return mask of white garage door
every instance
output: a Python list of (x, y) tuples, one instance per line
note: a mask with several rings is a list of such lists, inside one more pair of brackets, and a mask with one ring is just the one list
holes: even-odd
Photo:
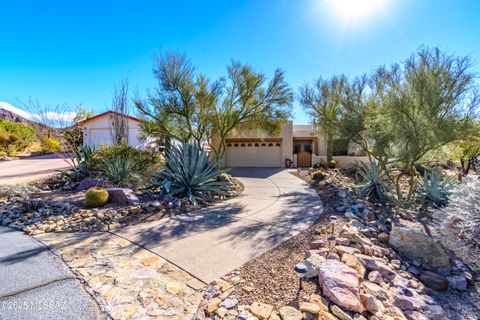
[(231, 167), (283, 167), (281, 156), (282, 153), (281, 142), (227, 142), (226, 155), (226, 166)]
[(94, 129), (89, 129), (88, 132), (89, 145), (96, 148), (97, 149), (101, 147), (102, 146), (107, 146), (112, 145), (112, 133), (110, 129), (96, 128)]

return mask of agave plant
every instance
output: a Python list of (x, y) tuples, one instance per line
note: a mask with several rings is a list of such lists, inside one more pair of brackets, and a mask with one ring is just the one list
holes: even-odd
[(166, 163), (164, 171), (154, 174), (159, 180), (152, 186), (161, 188), (163, 193), (173, 196), (186, 196), (195, 205), (199, 199), (205, 201), (213, 201), (212, 195), (226, 194), (227, 181), (218, 181), (217, 177), (226, 170), (218, 168), (218, 160), (209, 161), (209, 154), (203, 149), (191, 144), (184, 144), (180, 146), (173, 146), (166, 150)]
[(448, 203), (448, 198), (454, 186), (454, 182), (453, 179), (446, 177), (440, 173), (433, 171), (425, 171), (423, 176), (418, 186), (417, 192), (419, 193), (419, 202), (424, 206), (445, 207)]
[(362, 162), (357, 165), (357, 173), (365, 183), (361, 184), (356, 187), (359, 193), (363, 196), (367, 198), (372, 202), (383, 203), (387, 202), (388, 198), (386, 192), (387, 187), (385, 181), (385, 175), (386, 173), (380, 164), (380, 163), (371, 160), (367, 163)]
[(99, 176), (106, 180), (114, 185), (122, 187), (136, 187), (142, 184), (144, 180), (143, 175), (138, 171), (137, 164), (134, 157), (127, 156), (124, 155), (116, 157), (109, 157), (102, 159), (100, 163), (97, 167), (98, 172)]

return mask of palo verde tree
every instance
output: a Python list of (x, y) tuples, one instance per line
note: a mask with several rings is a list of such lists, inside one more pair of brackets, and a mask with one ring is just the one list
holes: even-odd
[(290, 116), (293, 93), (286, 82), (282, 71), (277, 69), (269, 82), (263, 73), (254, 71), (251, 67), (233, 61), (227, 68), (227, 76), (211, 82), (205, 75), (196, 75), (196, 69), (188, 58), (183, 54), (168, 52), (156, 57), (153, 72), (158, 81), (158, 86), (148, 97), (145, 102), (137, 98), (136, 106), (145, 119), (143, 127), (148, 133), (161, 134), (169, 136), (185, 142), (193, 142), (199, 146), (204, 141), (208, 141), (218, 158), (223, 158), (225, 151), (225, 139), (234, 130), (240, 127), (254, 130), (261, 129), (271, 133), (277, 131), (282, 123)]
[[(432, 49), (422, 48), (400, 64), (395, 64), (389, 67), (380, 67), (370, 76), (363, 76), (352, 81), (346, 79), (342, 80), (339, 90), (331, 90), (333, 81), (319, 81), (314, 88), (308, 86), (301, 91), (302, 104), (306, 105), (314, 117), (321, 120), (319, 124), (335, 130), (336, 134), (359, 144), (369, 156), (380, 162), (390, 181), (395, 187), (398, 201), (412, 201), (417, 181), (417, 165), (421, 164), (427, 154), (455, 141), (464, 139), (471, 134), (472, 121), (480, 101), (475, 86), (475, 77), (471, 69), (472, 63), (469, 57), (457, 57), (446, 53), (437, 48)], [(404, 194), (400, 187), (401, 179), (407, 176), (409, 180), (408, 192)], [(388, 170), (394, 164), (400, 173), (395, 175)], [(331, 92), (336, 92), (333, 99)]]
[(341, 92), (347, 80), (344, 76), (335, 76), (328, 80), (325, 80), (321, 78), (315, 81), (313, 85), (306, 84), (300, 88), (300, 103), (315, 122), (320, 133), (325, 136), (327, 147), (327, 163), (333, 158), (334, 139), (339, 133), (339, 116), (342, 108), (341, 101)]

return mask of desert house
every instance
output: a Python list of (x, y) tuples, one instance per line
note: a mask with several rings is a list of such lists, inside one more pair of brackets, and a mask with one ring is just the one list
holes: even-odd
[[(226, 153), (222, 164), (228, 167), (285, 167), (287, 158), (291, 160), (293, 167), (310, 167), (320, 162), (327, 163), (327, 152), (326, 141), (313, 124), (307, 125), (294, 125), (290, 120), (283, 127), (278, 135), (272, 136), (258, 131), (238, 130), (226, 139)], [(335, 151), (333, 159), (337, 162), (338, 167), (347, 167), (359, 161), (365, 161), (368, 159), (355, 144), (343, 141), (336, 140), (334, 149)]]
[[(112, 146), (114, 138), (113, 127), (113, 118), (116, 116), (123, 116), (115, 111), (107, 111), (102, 113), (78, 122), (77, 126), (83, 129), (83, 145), (98, 149), (102, 146)], [(159, 142), (153, 139), (142, 137), (141, 120), (135, 117), (126, 115), (126, 116), (128, 130), (126, 142), (129, 145), (135, 148), (145, 149), (150, 148), (155, 148), (161, 151), (164, 147), (165, 141)]]
[[(310, 167), (320, 162), (327, 163), (327, 153), (326, 142), (314, 125), (295, 125), (289, 120), (282, 128), (278, 135), (272, 136), (261, 131), (237, 130), (226, 139), (226, 153), (221, 165), (228, 167), (285, 167), (287, 158), (291, 161), (293, 167)], [(83, 129), (83, 144), (97, 149), (103, 146), (112, 145), (113, 137), (112, 118), (117, 115), (114, 111), (108, 111), (78, 122), (77, 125)], [(347, 167), (359, 161), (363, 161), (367, 159), (354, 144), (339, 141), (335, 141), (336, 151), (333, 158), (337, 163), (337, 167)], [(142, 139), (140, 119), (127, 115), (128, 127), (127, 142), (130, 146), (143, 149), (150, 148), (164, 149), (165, 141), (158, 146), (150, 138)]]

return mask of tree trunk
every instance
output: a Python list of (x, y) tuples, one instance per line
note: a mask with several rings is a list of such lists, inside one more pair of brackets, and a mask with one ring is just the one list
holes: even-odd
[(331, 132), (330, 131), (326, 133), (327, 142), (326, 140), (327, 148), (327, 165), (333, 158), (333, 136)]

